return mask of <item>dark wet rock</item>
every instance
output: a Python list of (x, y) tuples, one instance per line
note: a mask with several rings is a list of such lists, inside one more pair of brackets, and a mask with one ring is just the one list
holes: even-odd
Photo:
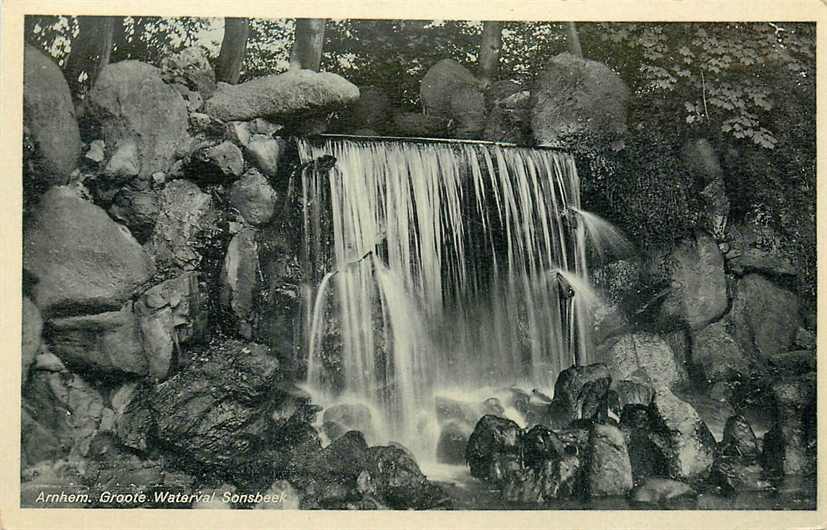
[(31, 45), (26, 45), (24, 52), (23, 117), (25, 127), (34, 144), (35, 153), (32, 176), (38, 184), (44, 188), (56, 184), (64, 184), (77, 166), (81, 145), (80, 136), (73, 103), (68, 85), (59, 67), (48, 57)]
[(625, 405), (621, 415), (620, 428), (623, 433), (631, 465), (633, 480), (635, 484), (640, 484), (642, 480), (654, 474), (664, 467), (658, 459), (658, 453), (650, 438), (651, 431), (648, 405), (633, 403)]
[(764, 359), (791, 349), (800, 322), (798, 297), (792, 292), (778, 286), (760, 274), (748, 274), (737, 282), (729, 317), (735, 328), (735, 336), (744, 352), (756, 353)]
[(22, 384), (25, 385), (29, 375), (29, 368), (34, 360), (40, 349), (42, 340), (43, 321), (39, 310), (29, 298), (25, 296), (22, 299), (22, 357), (21, 368), (22, 372), (21, 377)]
[(479, 136), (485, 125), (485, 99), (478, 80), (464, 67), (452, 59), (445, 59), (438, 62), (431, 67), (423, 78), (420, 87), (420, 97), (426, 115), (441, 117), (455, 122), (454, 134), (461, 138), (469, 138)]
[(220, 302), (227, 312), (233, 315), (237, 322), (238, 333), (243, 337), (249, 340), (252, 336), (252, 330), (255, 323), (254, 303), (259, 284), (259, 267), (257, 233), (255, 229), (245, 228), (235, 235), (228, 246), (223, 265), (221, 276)]
[(746, 463), (754, 463), (759, 456), (759, 450), (756, 437), (749, 422), (742, 415), (735, 415), (728, 419), (724, 429), (723, 439), (721, 445), (721, 454), (725, 456), (733, 457), (737, 458)]
[(555, 499), (578, 497), (582, 495), (580, 460), (576, 457), (568, 455), (556, 460), (546, 460), (541, 466), (522, 470), (507, 477), (502, 493), (503, 499), (509, 502), (524, 504), (543, 504)]
[[(356, 482), (361, 473), (368, 468), (368, 446), (362, 433), (358, 431), (350, 431), (333, 441), (330, 445), (314, 456), (304, 465), (302, 473), (306, 474), (306, 478), (314, 480), (320, 483), (335, 483), (344, 487), (348, 492), (356, 489)], [(302, 478), (297, 476), (298, 484), (302, 486)]]
[(214, 224), (216, 215), (212, 208), (212, 199), (210, 195), (202, 191), (192, 182), (179, 179), (168, 183), (160, 194), (160, 212), (152, 236), (145, 246), (148, 252), (153, 255), (159, 268), (173, 268), (183, 271), (193, 271), (200, 265), (202, 258), (196, 243), (196, 236)]
[[(370, 409), (365, 405), (357, 403), (342, 403), (324, 409), (322, 416), (322, 421), (326, 424), (329, 422), (337, 425), (347, 431), (359, 431), (368, 439), (373, 439), (376, 434), (374, 426), (373, 419)], [(331, 436), (328, 432), (328, 438), (333, 439), (337, 437)]]
[(531, 137), (530, 120), (530, 92), (526, 90), (514, 93), (494, 101), (487, 117), (484, 130), (482, 135), (483, 139), (499, 142), (515, 143), (521, 145), (527, 145)]
[(277, 176), (279, 164), (285, 152), (288, 147), (286, 141), (282, 139), (275, 139), (268, 135), (254, 134), (246, 145), (246, 151), (250, 162), (258, 168), (261, 172), (270, 177)]
[(590, 433), (590, 447), (588, 461), (587, 484), (589, 495), (593, 497), (616, 495), (625, 495), (633, 486), (632, 468), (623, 433), (620, 429), (609, 425), (595, 424)]
[(180, 455), (183, 460), (193, 461), (217, 469), (233, 469), (259, 458), (261, 450), (271, 444), (272, 411), (283, 397), (276, 389), (276, 384), (281, 376), (278, 363), (266, 347), (256, 344), (230, 340), (211, 343), (207, 349), (195, 354), (193, 362), (171, 378), (155, 386), (149, 400), (157, 427), (157, 437)]
[(588, 141), (593, 145), (617, 145), (627, 131), (626, 118), (626, 107), (629, 91), (619, 76), (604, 64), (580, 58), (568, 53), (563, 53), (551, 58), (531, 89), (531, 124), (535, 142), (540, 145), (564, 148), (571, 147), (574, 141)]
[(23, 398), (22, 450), (25, 461), (30, 465), (43, 460), (57, 459), (70, 456), (75, 458), (85, 456), (89, 449), (89, 444), (99, 430), (112, 422), (112, 410), (107, 408), (100, 393), (79, 375), (70, 372), (64, 368), (60, 371), (33, 370)]
[(672, 290), (663, 301), (661, 307), (661, 317), (669, 319), (679, 319), (695, 330), (700, 329), (724, 314), (728, 306), (727, 292), (723, 258), (716, 242), (712, 237), (702, 232), (698, 232), (693, 239), (685, 239), (668, 257), (666, 262), (671, 282)]
[(201, 182), (208, 183), (216, 182), (220, 183), (241, 175), (244, 169), (244, 160), (241, 150), (229, 140), (217, 144), (204, 146), (193, 152), (189, 173), (191, 177)]
[(521, 440), (522, 432), (516, 423), (507, 419), (491, 415), (487, 415), (482, 417), (476, 425), (469, 439), (464, 458), (470, 467), (471, 475), (479, 479), (497, 481), (501, 480), (514, 469), (520, 467)]
[(375, 486), (378, 496), (390, 507), (394, 509), (429, 509), (439, 507), (445, 507), (450, 501), (439, 487), (429, 482), (414, 459), (402, 449), (392, 446), (379, 446), (369, 448), (367, 452), (368, 471)]
[(748, 374), (750, 370), (749, 360), (739, 344), (729, 330), (734, 327), (728, 319), (723, 319), (692, 333), (692, 343), (691, 362), (697, 374), (708, 384), (720, 381), (725, 381), (738, 379)]
[(554, 432), (542, 425), (536, 425), (526, 432), (522, 437), (523, 453), (523, 465), (529, 468), (539, 468), (543, 466), (545, 462), (558, 460), (565, 455), (565, 449), (562, 442)]
[(188, 120), (186, 103), (176, 90), (163, 82), (158, 68), (138, 61), (128, 60), (110, 64), (102, 69), (88, 97), (88, 114), (100, 125), (106, 146), (114, 152), (123, 144), (133, 141), (137, 149), (139, 174), (147, 177), (158, 171), (168, 170), (180, 148), (190, 142), (187, 132)]
[(52, 351), (68, 364), (105, 372), (118, 372), (145, 375), (150, 372), (149, 360), (144, 352), (138, 324), (138, 320), (129, 303), (119, 311), (50, 319), (47, 324), (48, 335), (52, 344)]
[(728, 235), (731, 249), (727, 254), (729, 268), (736, 274), (740, 276), (753, 272), (774, 276), (796, 276), (797, 271), (789, 253), (784, 251), (781, 236), (771, 227), (748, 217), (744, 222), (730, 227)]
[(739, 491), (753, 491), (765, 489), (769, 489), (770, 483), (763, 478), (764, 473), (760, 465), (756, 463), (748, 464), (736, 456), (722, 455), (715, 461), (709, 477), (709, 483), (720, 488), (721, 492), (726, 495), (732, 495)]
[(472, 432), (472, 428), (466, 423), (454, 421), (450, 421), (441, 425), (440, 435), (437, 443), (436, 456), (438, 462), (456, 465), (465, 465), (465, 452), (468, 441)]
[(439, 137), (444, 136), (450, 131), (450, 120), (446, 118), (439, 116), (428, 115), (419, 113), (394, 113), (392, 120), (393, 133), (401, 136), (424, 137)]
[[(21, 487), (20, 508), (82, 508), (85, 504), (77, 496), (86, 494), (88, 490), (84, 484), (85, 462), (81, 460), (46, 460), (32, 466), (24, 466), (21, 475)], [(37, 499), (42, 495), (47, 499), (56, 498), (56, 502), (46, 502)], [(59, 500), (61, 493), (65, 494), (66, 501)]]
[(659, 388), (650, 406), (650, 439), (655, 448), (656, 457), (664, 463), (667, 476), (674, 479), (693, 481), (705, 479), (708, 475), (717, 453), (716, 441), (709, 429), (692, 406), (678, 398), (666, 388)]
[(642, 484), (634, 489), (630, 494), (630, 501), (635, 504), (653, 506), (661, 506), (683, 501), (690, 501), (696, 498), (697, 494), (691, 486), (683, 482), (668, 479), (658, 478), (647, 478)]
[(128, 188), (124, 188), (116, 194), (108, 211), (112, 217), (126, 226), (139, 242), (146, 242), (150, 236), (154, 227), (160, 211), (157, 192), (151, 191), (139, 191)]
[(815, 372), (798, 378), (790, 378), (774, 383), (771, 389), (775, 416), (773, 427), (764, 435), (763, 452), (763, 465), (771, 475), (786, 475), (809, 474), (815, 472), (815, 462), (817, 431), (816, 424), (816, 381)]
[(316, 113), (345, 106), (357, 100), (360, 92), (357, 87), (338, 75), (327, 72), (318, 73), (308, 70), (298, 70), (275, 75), (264, 76), (236, 85), (219, 83), (217, 91), (205, 104), (205, 112), (223, 121), (248, 120), (260, 117), (300, 115), (310, 113)]
[(654, 387), (662, 386), (669, 387), (681, 381), (681, 372), (676, 362), (674, 353), (668, 343), (660, 336), (652, 333), (642, 332), (625, 334), (618, 338), (607, 353), (609, 371), (616, 379), (629, 380), (649, 384)]
[(573, 366), (564, 370), (559, 374), (554, 386), (554, 404), (556, 408), (564, 412), (569, 421), (581, 418), (590, 419), (602, 402), (606, 400), (612, 378), (606, 365), (598, 363), (586, 366)]
[(354, 129), (371, 129), (380, 131), (384, 129), (390, 116), (390, 101), (387, 95), (379, 88), (372, 86), (359, 87), (360, 96), (358, 100), (353, 103), (350, 113), (350, 126)]
[(32, 289), (32, 299), (46, 318), (79, 310), (102, 311), (118, 309), (155, 271), (149, 257), (126, 229), (117, 224), (100, 208), (76, 196), (68, 187), (54, 187), (44, 195), (24, 233), (23, 246), (23, 268), (39, 279)]
[(253, 225), (259, 225), (266, 224), (272, 217), (276, 208), (277, 195), (268, 181), (262, 174), (252, 169), (231, 186), (229, 193), (229, 204), (243, 216), (244, 220)]
[(216, 86), (214, 70), (211, 66), (203, 47), (194, 46), (185, 49), (175, 54), (169, 55), (162, 59), (160, 65), (162, 78), (165, 82), (185, 85), (188, 89), (198, 92), (202, 98), (209, 98), (215, 90)]
[(120, 386), (112, 395), (111, 404), (114, 415), (113, 433), (119, 444), (138, 451), (144, 451), (148, 449), (154, 426), (154, 422), (148, 401), (151, 393), (151, 387), (146, 383), (139, 381), (133, 381)]
[(206, 288), (202, 283), (200, 273), (194, 271), (184, 273), (154, 286), (143, 293), (135, 303), (134, 309), (138, 319), (144, 351), (151, 364), (150, 371), (157, 379), (164, 379), (174, 367), (173, 361), (176, 348), (206, 341), (208, 331), (207, 298)]

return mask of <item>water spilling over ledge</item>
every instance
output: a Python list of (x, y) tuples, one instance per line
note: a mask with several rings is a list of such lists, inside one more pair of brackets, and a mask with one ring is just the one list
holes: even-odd
[[(573, 364), (590, 363), (586, 314), (589, 298), (584, 225), (571, 214), (580, 210), (579, 181), (573, 157), (565, 153), (485, 143), (328, 138), (317, 141), (298, 140), (305, 208), (306, 262), (316, 275), (306, 326), (307, 386), (324, 400), (340, 394), (355, 396), (374, 406), (392, 439), (415, 443), (433, 412), (433, 394), (443, 388), (478, 389), (482, 386), (505, 387), (520, 383), (550, 389), (558, 373)], [(340, 367), (330, 358), (339, 354)]]

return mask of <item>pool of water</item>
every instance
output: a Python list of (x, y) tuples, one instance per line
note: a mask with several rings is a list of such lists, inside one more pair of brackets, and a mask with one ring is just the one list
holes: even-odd
[[(500, 491), (483, 482), (471, 477), (467, 467), (441, 464), (426, 463), (421, 467), (429, 479), (439, 484), (454, 499), (454, 509), (463, 510), (652, 510), (652, 506), (633, 505), (624, 497), (606, 497), (583, 501), (572, 499), (560, 499), (543, 505), (505, 502), (500, 496)], [(680, 502), (660, 509), (683, 510), (816, 510), (816, 482), (815, 477), (786, 477), (783, 483), (769, 490), (755, 491), (742, 491), (729, 497), (710, 493), (700, 493), (696, 499)]]

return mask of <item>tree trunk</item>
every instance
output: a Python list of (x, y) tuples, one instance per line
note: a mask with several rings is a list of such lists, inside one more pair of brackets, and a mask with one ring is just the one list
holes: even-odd
[(499, 63), (499, 55), (502, 44), (502, 22), (486, 21), (483, 26), (479, 56), (479, 78), (483, 85), (487, 86), (496, 79), (498, 73)]
[(569, 52), (579, 58), (583, 58), (583, 54), (578, 32), (575, 22), (567, 22), (568, 36), (568, 42)]
[(237, 84), (239, 77), (241, 68), (246, 51), (247, 43), (249, 35), (249, 19), (245, 18), (226, 17), (225, 20), (225, 29), (220, 51), (216, 63), (216, 80), (231, 84)]
[(325, 19), (296, 19), (295, 34), (294, 42), (290, 58), (290, 70), (305, 69), (316, 71), (320, 70), (321, 57), (324, 39)]
[[(71, 49), (64, 68), (64, 72), (71, 90), (73, 94), (78, 94), (84, 85), (91, 88), (94, 84), (100, 70), (109, 63), (112, 49), (114, 31), (116, 24), (122, 24), (122, 17), (100, 16), (78, 16), (79, 32), (78, 36), (72, 43)], [(84, 72), (88, 75), (85, 82), (79, 81), (79, 77)]]

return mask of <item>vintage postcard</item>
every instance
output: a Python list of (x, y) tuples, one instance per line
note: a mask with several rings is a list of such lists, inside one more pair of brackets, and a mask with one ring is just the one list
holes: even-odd
[(818, 449), (818, 179), (818, 76), (822, 74), (824, 2), (652, 2), (646, 5), (597, 2), (344, 5), (332, 2), (249, 5), (208, 1), (187, 5), (11, 1), (3, 6), (2, 70), (6, 216), (6, 389), (8, 410), (1, 528), (324, 528), (406, 527), (495, 528), (824, 528)]

